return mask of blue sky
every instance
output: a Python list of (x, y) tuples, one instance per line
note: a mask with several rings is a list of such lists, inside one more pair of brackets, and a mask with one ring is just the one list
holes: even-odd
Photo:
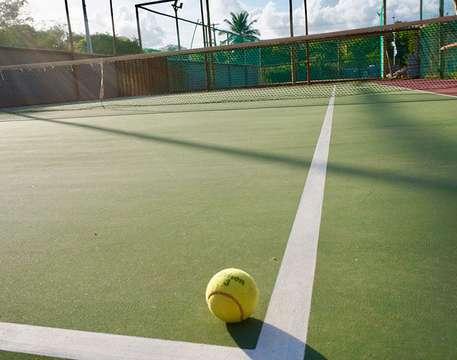
[[(375, 25), (379, 23), (376, 12), (380, 5), (381, 0), (308, 0), (308, 8), (310, 29), (310, 33), (316, 33), (357, 28)], [(217, 26), (224, 28), (223, 19), (228, 17), (231, 11), (247, 10), (253, 18), (257, 20), (256, 27), (261, 31), (261, 38), (265, 39), (288, 36), (289, 30), (288, 0), (210, 0), (212, 21), (221, 25)], [(150, 13), (142, 12), (140, 16), (143, 41), (145, 47), (159, 48), (167, 45), (176, 43), (175, 25), (172, 19), (167, 19)], [(55, 24), (66, 24), (64, 0), (29, 0), (27, 11), (28, 15), (33, 17), (38, 26), (45, 27)], [(117, 32), (121, 35), (132, 37), (137, 37), (134, 4), (141, 1), (129, 0), (113, 0)], [(110, 32), (109, 0), (86, 0), (91, 32)], [(419, 0), (387, 0), (388, 22), (393, 22), (392, 15), (397, 20), (414, 20), (419, 18)], [(83, 33), (84, 29), (81, 5), (81, 0), (69, 0), (71, 19), (74, 31)], [(294, 22), (294, 34), (299, 35), (304, 33), (303, 1), (294, 0), (293, 4)], [(180, 15), (194, 20), (200, 19), (199, 0), (181, 0), (184, 4)], [(194, 31), (194, 25), (180, 24), (183, 46), (191, 47), (191, 41)], [(424, 0), (424, 12), (426, 18), (437, 16), (439, 0)], [(202, 43), (201, 29), (196, 29), (192, 47), (199, 47)], [(455, 11), (452, 0), (445, 0), (445, 12), (452, 15)], [(162, 11), (172, 13), (170, 4), (162, 4), (153, 8)]]

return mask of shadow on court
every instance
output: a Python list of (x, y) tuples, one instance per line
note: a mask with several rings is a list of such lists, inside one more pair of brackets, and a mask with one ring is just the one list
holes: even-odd
[[(377, 130), (392, 129), (394, 137), (389, 139), (389, 143), (398, 147), (401, 152), (407, 151), (409, 154), (421, 160), (428, 158), (432, 158), (441, 163), (453, 163), (457, 157), (457, 141), (448, 137), (443, 136), (443, 131), (439, 131), (441, 126), (455, 120), (455, 114), (457, 110), (457, 103), (456, 99), (450, 98), (443, 98), (453, 100), (455, 107), (453, 115), (443, 115), (442, 109), (438, 108), (436, 113), (432, 115), (440, 120), (432, 119), (431, 123), (424, 121), (420, 121), (415, 118), (415, 114), (420, 114), (422, 110), (433, 103), (428, 100), (422, 101), (422, 107), (409, 108), (405, 111), (394, 106), (384, 106), (382, 103), (382, 96), (378, 94), (368, 94), (364, 96), (364, 101), (372, 105), (368, 107), (362, 107), (361, 112), (367, 114), (369, 119), (366, 123)], [(443, 101), (440, 97), (438, 101)]]
[[(254, 318), (250, 318), (240, 323), (227, 324), (227, 329), (231, 336), (240, 348), (244, 350), (247, 356), (252, 360), (267, 360), (270, 353), (263, 351), (254, 350), (258, 344), (257, 343), (262, 329), (266, 332), (274, 334), (274, 337), (276, 344), (287, 344), (287, 349), (297, 349), (301, 351), (303, 350), (304, 345), (302, 341), (269, 324)], [(326, 358), (316, 350), (306, 344), (305, 351), (305, 355), (304, 359), (309, 360), (326, 360)], [(278, 358), (278, 354), (276, 354), (275, 359)]]
[[(30, 119), (61, 125), (85, 129), (107, 134), (172, 145), (195, 150), (215, 152), (221, 154), (240, 158), (273, 163), (283, 166), (298, 167), (306, 169), (311, 165), (311, 159), (305, 159), (303, 158), (238, 148), (215, 144), (198, 142), (176, 138), (110, 128), (89, 124), (66, 121), (48, 119), (23, 113), (15, 115)], [(382, 170), (371, 168), (358, 167), (329, 162), (327, 166), (327, 171), (336, 175), (340, 174), (360, 177), (369, 179), (375, 181), (380, 181), (398, 184), (408, 186), (416, 186), (434, 190), (454, 193), (457, 192), (457, 183), (454, 181), (427, 176), (417, 176), (406, 174), (402, 174), (394, 171)]]

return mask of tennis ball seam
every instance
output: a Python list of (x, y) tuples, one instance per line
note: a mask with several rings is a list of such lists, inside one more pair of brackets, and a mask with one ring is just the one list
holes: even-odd
[(211, 292), (208, 296), (208, 300), (214, 295), (220, 295), (225, 296), (232, 300), (238, 306), (240, 313), (240, 320), (241, 322), (244, 318), (244, 313), (243, 309), (241, 305), (235, 297), (227, 293), (220, 291), (213, 291), (215, 292)]

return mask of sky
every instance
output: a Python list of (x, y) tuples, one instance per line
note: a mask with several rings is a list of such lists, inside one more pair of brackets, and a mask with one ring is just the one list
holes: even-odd
[[(378, 11), (382, 0), (308, 0), (308, 8), (309, 30), (311, 34), (379, 25)], [(289, 36), (289, 27), (288, 0), (209, 0), (211, 19), (220, 29), (227, 29), (224, 19), (229, 18), (231, 12), (248, 11), (253, 20), (257, 21), (254, 26), (260, 31), (261, 39), (267, 39)], [(140, 18), (143, 47), (160, 48), (170, 44), (176, 44), (176, 30), (174, 20), (140, 10)], [(26, 14), (32, 17), (37, 27), (44, 28), (57, 24), (66, 26), (64, 0), (28, 0)], [(134, 4), (147, 0), (113, 0), (116, 34), (137, 39), (137, 33)], [(109, 0), (86, 0), (90, 32), (111, 33), (111, 26)], [(419, 20), (419, 0), (387, 0), (387, 22)], [(180, 29), (182, 45), (187, 48), (202, 47), (202, 32), (200, 27), (180, 22)], [(81, 0), (68, 0), (72, 27), (74, 32), (84, 33), (84, 26)], [(181, 0), (183, 6), (178, 15), (195, 21), (200, 20), (200, 0)], [(294, 0), (293, 5), (294, 35), (304, 35), (304, 10), (303, 1)], [(438, 15), (439, 0), (424, 0), (424, 18), (430, 18)], [(151, 6), (152, 9), (173, 14), (170, 3)], [(445, 0), (445, 14), (454, 14), (453, 0)], [(224, 36), (217, 34), (218, 39), (223, 40)]]

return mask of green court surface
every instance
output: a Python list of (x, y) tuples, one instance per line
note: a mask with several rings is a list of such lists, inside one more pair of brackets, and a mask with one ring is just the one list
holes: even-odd
[[(255, 347), (262, 321), (229, 327), (209, 315), (203, 295), (208, 279), (224, 267), (240, 267), (255, 276), (262, 296), (254, 318), (263, 321), (327, 108), (328, 97), (235, 104), (171, 105), (132, 111), (89, 110), (47, 111), (25, 109), (16, 114), (0, 113), (0, 202), (2, 206), (0, 242), (0, 322), (7, 322), (221, 345)], [(305, 359), (457, 359), (457, 245), (457, 99), (430, 94), (401, 92), (336, 97)], [(35, 359), (28, 355), (0, 353), (0, 359)]]
[[(0, 167), (1, 204), (8, 204), (1, 218), (0, 282), (6, 291), (0, 292), (0, 321), (119, 334), (227, 345), (237, 345), (225, 325), (211, 316), (207, 309), (204, 296), (206, 284), (214, 273), (225, 267), (239, 267), (255, 275), (262, 296), (255, 317), (262, 320), (265, 313), (320, 129), (326, 106), (315, 106), (304, 112), (302, 107), (224, 111), (187, 111), (174, 113), (58, 119), (59, 113), (43, 114), (36, 112), (18, 115), (4, 114), (0, 126), (2, 160)], [(257, 334), (251, 334), (246, 346), (254, 347)]]
[[(370, 95), (337, 99), (336, 103), (328, 169), (308, 339), (307, 344), (329, 359), (457, 359), (457, 248), (456, 243), (457, 221), (457, 99), (421, 94), (403, 95)], [(319, 359), (310, 355), (307, 359)]]

